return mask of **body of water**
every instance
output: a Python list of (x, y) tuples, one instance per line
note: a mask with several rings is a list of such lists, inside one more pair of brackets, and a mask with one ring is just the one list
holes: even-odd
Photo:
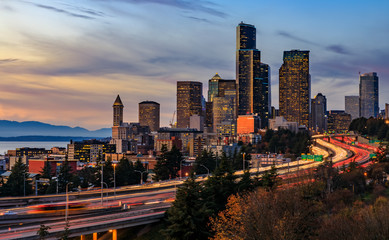
[(65, 141), (59, 142), (52, 142), (34, 141), (29, 142), (17, 141), (10, 141), (8, 142), (4, 141), (0, 141), (0, 155), (4, 155), (8, 150), (14, 150), (18, 148), (28, 147), (33, 148), (44, 148), (48, 150), (52, 148), (53, 147), (64, 147), (66, 148), (68, 143), (70, 142)]

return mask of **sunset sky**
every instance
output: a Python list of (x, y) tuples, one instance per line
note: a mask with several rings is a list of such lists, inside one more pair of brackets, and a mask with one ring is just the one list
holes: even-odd
[(129, 122), (138, 122), (138, 103), (145, 100), (158, 101), (161, 105), (161, 126), (167, 126), (176, 107), (176, 80), (202, 81), (204, 87), (203, 93), (206, 97), (208, 81), (217, 71), (222, 78), (235, 79), (236, 26), (242, 21), (257, 26), (257, 47), (261, 52), (261, 60), (271, 66), (272, 96), (272, 105), (278, 107), (278, 70), (282, 63), (283, 51), (293, 49), (310, 50), (310, 69), (312, 80), (312, 98), (319, 92), (326, 95), (328, 110), (344, 110), (344, 95), (358, 95), (359, 73), (377, 72), (379, 79), (379, 105), (382, 110), (389, 100), (389, 0), (360, 1), (312, 0), (255, 0), (249, 1), (217, 0), (44, 0), (0, 0), (0, 120), (26, 121), (33, 120), (59, 125), (81, 126), (92, 130), (112, 126), (112, 104), (119, 93), (124, 105), (124, 121)]

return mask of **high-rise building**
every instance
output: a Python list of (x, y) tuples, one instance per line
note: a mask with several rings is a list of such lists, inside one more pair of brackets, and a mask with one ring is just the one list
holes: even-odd
[(378, 78), (377, 73), (373, 72), (362, 74), (360, 76), (359, 94), (360, 106), (360, 116), (363, 117), (368, 118), (373, 117), (377, 117), (379, 113), (378, 90)]
[(351, 119), (353, 120), (354, 119), (359, 118), (360, 114), (359, 111), (360, 109), (359, 104), (360, 104), (359, 100), (359, 96), (345, 96), (345, 112), (351, 115)]
[(257, 114), (261, 117), (261, 121), (267, 125), (267, 121), (269, 116), (270, 110), (270, 69), (268, 65), (260, 63), (260, 51), (256, 47), (256, 30), (255, 26), (241, 22), (237, 27), (237, 41), (236, 64), (236, 78), (238, 97), (237, 103), (238, 105), (238, 115)]
[(345, 111), (334, 110), (330, 110), (328, 116), (328, 131), (331, 132), (338, 132), (347, 131), (351, 122), (351, 115), (347, 113), (345, 113)]
[(224, 95), (226, 90), (232, 90), (236, 91), (236, 84), (235, 80), (231, 80), (223, 79), (220, 77), (218, 73), (216, 73), (210, 80), (209, 78), (208, 89), (209, 87), (208, 94), (208, 102), (213, 102), (213, 98), (216, 97), (224, 97)]
[(279, 70), (279, 114), (284, 117), (287, 121), (294, 122), (298, 122), (299, 125), (304, 125), (309, 128), (310, 97), (310, 85), (309, 62), (309, 51), (292, 50), (290, 51), (284, 51), (283, 63)]
[(318, 93), (312, 101), (311, 106), (311, 118), (312, 122), (311, 126), (313, 131), (316, 131), (322, 133), (327, 130), (326, 129), (326, 115), (327, 109), (326, 98), (322, 93)]
[(235, 80), (229, 80), (223, 79), (216, 73), (209, 81), (208, 100), (206, 110), (206, 125), (209, 129), (213, 129), (214, 133), (216, 130), (216, 125), (221, 123), (223, 121), (236, 121), (236, 84)]
[(389, 105), (387, 102), (385, 105), (385, 119), (389, 120)]
[(117, 97), (113, 105), (113, 126), (121, 126), (123, 122), (123, 110), (124, 106), (121, 100), (119, 95), (117, 95)]
[(223, 122), (228, 121), (236, 123), (236, 91), (234, 90), (226, 90), (223, 97), (214, 97), (213, 100), (213, 124), (214, 132), (216, 132), (217, 126)]
[(202, 83), (193, 81), (178, 81), (177, 84), (177, 128), (188, 128), (190, 125), (190, 116), (197, 114), (202, 116)]
[(139, 103), (139, 122), (141, 126), (149, 126), (151, 132), (152, 131), (158, 131), (160, 126), (160, 104), (156, 102), (152, 101), (144, 101)]

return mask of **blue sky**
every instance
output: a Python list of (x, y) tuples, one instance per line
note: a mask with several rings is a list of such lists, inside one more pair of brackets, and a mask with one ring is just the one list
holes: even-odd
[(144, 100), (152, 100), (161, 103), (161, 126), (167, 126), (176, 106), (176, 80), (202, 81), (206, 97), (207, 81), (217, 72), (224, 78), (235, 79), (235, 52), (236, 26), (241, 21), (255, 25), (257, 29), (257, 48), (261, 51), (262, 61), (271, 65), (272, 89), (272, 104), (278, 107), (278, 70), (282, 63), (282, 51), (294, 49), (310, 50), (310, 68), (312, 80), (312, 98), (320, 91), (327, 97), (329, 109), (344, 109), (344, 95), (358, 95), (358, 73), (377, 72), (380, 79), (380, 107), (389, 102), (389, 43), (389, 1), (382, 0), (366, 1), (305, 0), (241, 1), (127, 0), (1, 0), (0, 8), (0, 119), (21, 121), (35, 120), (56, 124), (85, 127), (91, 129), (112, 126), (112, 103), (119, 92), (125, 107), (125, 121), (138, 122), (138, 103)]

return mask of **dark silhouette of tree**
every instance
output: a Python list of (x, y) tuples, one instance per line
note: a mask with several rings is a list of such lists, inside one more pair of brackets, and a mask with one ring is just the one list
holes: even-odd
[(176, 199), (171, 208), (167, 212), (167, 219), (168, 227), (160, 232), (169, 239), (183, 240), (202, 239), (208, 239), (211, 235), (207, 228), (208, 219), (212, 212), (209, 208), (208, 210), (204, 204), (202, 191), (202, 187), (199, 183), (195, 181), (193, 173), (189, 178), (185, 181), (183, 185), (177, 189)]
[(48, 230), (52, 228), (51, 227), (43, 225), (42, 223), (40, 226), (40, 228), (37, 232), (38, 236), (39, 234), (39, 239), (42, 240), (43, 240), (47, 237), (45, 236), (48, 236), (49, 232)]
[(21, 158), (19, 158), (16, 162), (11, 171), (11, 173), (7, 181), (3, 186), (3, 195), (8, 196), (23, 196), (25, 190), (26, 195), (28, 195), (32, 193), (32, 186), (30, 181), (28, 180), (29, 174), (28, 174), (26, 165), (22, 162)]

